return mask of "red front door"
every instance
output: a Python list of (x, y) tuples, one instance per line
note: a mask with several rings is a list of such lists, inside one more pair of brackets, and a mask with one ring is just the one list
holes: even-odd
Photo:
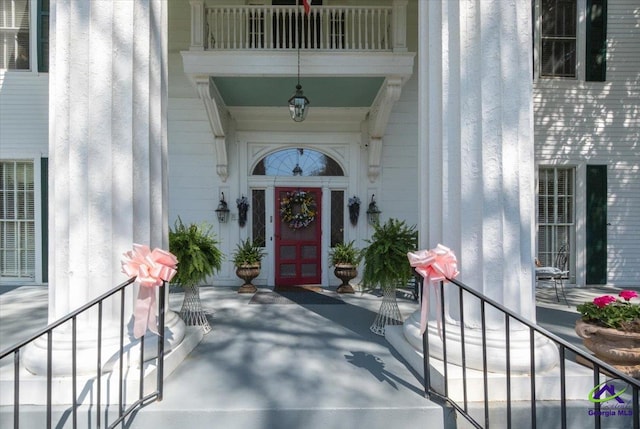
[(275, 201), (276, 205), (275, 210), (277, 221), (275, 225), (275, 262), (276, 266), (275, 275), (275, 285), (298, 285), (321, 284), (321, 188), (305, 188), (279, 187), (274, 190), (276, 194)]

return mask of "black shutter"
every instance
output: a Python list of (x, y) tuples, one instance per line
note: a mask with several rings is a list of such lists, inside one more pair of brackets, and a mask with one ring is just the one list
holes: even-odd
[(586, 174), (586, 284), (595, 285), (602, 285), (607, 283), (607, 165), (587, 165)]
[(48, 158), (41, 158), (41, 179), (40, 183), (41, 195), (41, 229), (42, 233), (41, 237), (42, 269), (42, 283), (48, 283)]
[(607, 0), (587, 0), (586, 27), (586, 81), (606, 81), (606, 37), (607, 9)]
[(38, 12), (37, 35), (38, 72), (45, 73), (49, 71), (49, 20), (50, 0), (38, 0)]

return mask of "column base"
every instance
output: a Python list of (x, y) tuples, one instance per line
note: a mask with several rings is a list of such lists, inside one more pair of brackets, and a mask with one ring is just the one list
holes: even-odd
[[(509, 338), (510, 344), (510, 370), (512, 374), (528, 374), (530, 370), (530, 338), (528, 329), (517, 329), (517, 322), (513, 321)], [(497, 329), (486, 328), (485, 336), (487, 351), (487, 371), (498, 373), (506, 372), (506, 337), (503, 325)], [(481, 329), (466, 326), (464, 330), (465, 360), (466, 367), (481, 371), (483, 367), (483, 342)], [(535, 350), (535, 371), (540, 372), (546, 372), (559, 364), (559, 354), (557, 346), (544, 336), (538, 335), (534, 338)], [(462, 334), (459, 324), (455, 324), (449, 321), (444, 321), (442, 329), (446, 330), (447, 346), (447, 361), (461, 366), (462, 360)], [(404, 338), (416, 349), (422, 351), (422, 336), (420, 332), (420, 311), (416, 311), (410, 315), (404, 323)], [(443, 345), (440, 332), (436, 321), (429, 321), (427, 330), (429, 337), (430, 356), (443, 360)]]
[[(448, 385), (448, 394), (454, 400), (461, 403), (464, 399), (463, 388), (466, 384), (467, 390), (467, 400), (471, 402), (484, 401), (484, 379), (482, 371), (467, 368), (464, 377), (460, 366), (451, 363), (447, 365)], [(422, 379), (424, 375), (423, 355), (422, 350), (418, 350), (406, 339), (403, 326), (387, 326), (385, 338)], [(566, 362), (566, 400), (585, 400), (593, 387), (593, 376), (591, 370), (573, 362)], [(560, 368), (557, 366), (543, 372), (536, 372), (536, 400), (557, 401), (561, 399), (560, 384)], [(527, 401), (531, 399), (531, 377), (527, 374), (518, 374), (512, 373), (510, 381), (510, 392), (512, 401)], [(506, 373), (488, 372), (488, 401), (507, 401)], [(430, 363), (430, 375), (432, 388), (439, 392), (444, 394), (444, 362), (431, 356)]]
[[(96, 375), (97, 359), (97, 329), (78, 326), (76, 336), (76, 374), (81, 375)], [(70, 376), (73, 370), (72, 365), (73, 346), (72, 341), (71, 324), (67, 326), (58, 328), (53, 331), (52, 342), (52, 365), (51, 372), (52, 376)], [(22, 353), (22, 366), (33, 375), (46, 375), (48, 370), (47, 365), (47, 336), (41, 336), (35, 341), (27, 345)], [(118, 354), (120, 339), (120, 333), (106, 321), (103, 326), (101, 360), (102, 371), (106, 373), (114, 370)], [(165, 316), (165, 353), (169, 353), (183, 341), (185, 334), (185, 324), (175, 312), (168, 310)], [(125, 366), (134, 365), (139, 365), (140, 349), (139, 351), (140, 340), (133, 338), (131, 330), (132, 326), (131, 320), (126, 328), (129, 332), (124, 337), (124, 352)], [(157, 355), (157, 335), (148, 332), (145, 336), (144, 349), (145, 360), (154, 359)]]
[[(47, 378), (46, 374), (35, 375), (21, 365), (19, 370), (20, 384), (20, 405), (46, 405)], [(202, 339), (204, 334), (202, 327), (186, 327), (182, 341), (165, 354), (163, 375), (165, 379), (170, 375)], [(119, 400), (119, 362), (115, 361), (112, 366), (112, 371), (103, 373), (101, 380), (101, 407), (117, 404)], [(52, 378), (52, 405), (68, 405), (73, 403), (72, 392), (72, 377), (57, 375)], [(95, 375), (81, 375), (77, 377), (76, 388), (79, 393), (78, 405), (95, 405), (97, 401), (97, 381)], [(124, 366), (123, 382), (125, 390), (124, 401), (130, 403), (138, 399), (139, 393), (140, 371), (139, 364), (128, 366), (126, 362)], [(13, 365), (4, 364), (0, 369), (0, 406), (12, 406), (14, 399), (14, 382)], [(156, 388), (157, 367), (154, 360), (144, 363), (143, 375), (145, 390), (145, 395), (153, 392)]]

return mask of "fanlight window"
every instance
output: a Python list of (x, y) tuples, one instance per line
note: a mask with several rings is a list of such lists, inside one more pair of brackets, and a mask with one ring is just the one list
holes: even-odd
[(289, 148), (272, 153), (264, 157), (256, 166), (253, 171), (252, 175), (279, 176), (344, 176), (344, 171), (335, 160), (326, 155), (314, 150), (302, 148)]

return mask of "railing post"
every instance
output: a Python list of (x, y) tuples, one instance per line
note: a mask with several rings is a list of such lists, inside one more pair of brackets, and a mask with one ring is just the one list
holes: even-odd
[(159, 289), (158, 306), (158, 326), (157, 363), (157, 400), (162, 402), (163, 396), (164, 365), (165, 326), (166, 306), (165, 298), (166, 300), (166, 286), (167, 282), (163, 280), (162, 284)]
[(190, 51), (200, 51), (204, 50), (205, 28), (204, 2), (201, 0), (190, 0), (191, 12), (191, 40)]
[(394, 52), (407, 52), (407, 37), (406, 33), (407, 23), (407, 6), (408, 0), (393, 0), (393, 5), (391, 27), (392, 48)]

